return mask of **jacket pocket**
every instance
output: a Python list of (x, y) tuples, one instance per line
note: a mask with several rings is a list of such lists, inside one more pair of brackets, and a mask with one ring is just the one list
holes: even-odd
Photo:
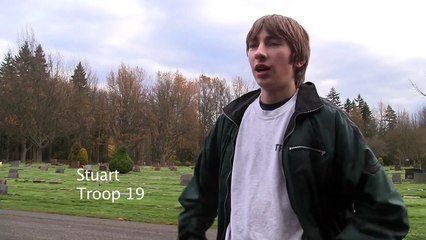
[(312, 151), (317, 152), (321, 154), (321, 156), (324, 156), (326, 153), (326, 151), (324, 150), (308, 146), (298, 145), (296, 146), (291, 146), (289, 147), (289, 151), (295, 150), (299, 149)]

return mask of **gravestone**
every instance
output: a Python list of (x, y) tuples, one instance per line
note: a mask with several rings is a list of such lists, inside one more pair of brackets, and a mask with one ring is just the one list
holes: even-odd
[(82, 167), (86, 170), (93, 170), (93, 165), (84, 165), (84, 167)]
[(34, 178), (33, 183), (44, 183), (47, 181), (43, 179), (35, 179)]
[(426, 173), (420, 173), (416, 172), (415, 174), (414, 172), (414, 183), (421, 184), (425, 184), (426, 182)]
[(53, 165), (59, 165), (58, 159), (50, 159), (50, 164)]
[(177, 171), (177, 167), (175, 166), (169, 166), (170, 171)]
[(62, 182), (58, 180), (51, 180), (53, 181), (49, 181), (46, 183), (53, 184), (62, 184)]
[(3, 162), (0, 162), (0, 166), (1, 168), (3, 164), (1, 163)]
[(20, 160), (16, 160), (11, 162), (11, 167), (15, 168), (19, 167), (20, 163)]
[(140, 172), (141, 170), (140, 171), (140, 166), (136, 165), (134, 165), (133, 168), (133, 172)]
[(86, 165), (82, 168), (86, 171), (83, 172), (91, 174), (93, 172), (93, 168), (92, 165)]
[(10, 170), (9, 168), (9, 173), (8, 178), (19, 178), (19, 176), (18, 169), (12, 168)]
[(180, 184), (184, 186), (188, 185), (188, 184), (191, 180), (193, 176), (192, 174), (183, 174), (182, 176), (181, 174), (180, 181), (181, 181)]
[(0, 179), (0, 195), (7, 195), (8, 188), (7, 184), (7, 180)]
[(404, 167), (409, 167), (411, 165), (411, 161), (409, 159), (405, 159), (404, 162)]
[(393, 173), (392, 176), (392, 182), (395, 183), (401, 184), (402, 183), (401, 180), (401, 174), (399, 173)]
[(65, 168), (62, 166), (58, 166), (57, 168), (56, 166), (56, 171), (54, 172), (59, 173), (64, 173)]
[(80, 166), (80, 162), (78, 161), (70, 161), (70, 168), (79, 168)]
[(423, 171), (422, 169), (412, 168), (410, 169), (405, 169), (405, 179), (414, 179), (414, 174), (417, 173), (422, 173)]
[(395, 165), (394, 170), (397, 171), (401, 170), (401, 166), (399, 165)]
[(48, 171), (49, 165), (45, 164), (47, 165), (40, 166), (39, 169), (43, 171)]
[(157, 163), (154, 168), (155, 171), (160, 171), (161, 170), (161, 166), (160, 163)]
[(108, 164), (104, 163), (101, 163), (99, 166), (99, 171), (108, 171)]

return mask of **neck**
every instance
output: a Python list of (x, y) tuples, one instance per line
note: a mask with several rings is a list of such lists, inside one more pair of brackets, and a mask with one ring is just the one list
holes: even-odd
[(280, 102), (286, 99), (290, 99), (295, 93), (297, 89), (295, 85), (291, 85), (291, 87), (281, 89), (271, 90), (261, 89), (261, 94), (260, 98), (263, 104), (272, 104)]

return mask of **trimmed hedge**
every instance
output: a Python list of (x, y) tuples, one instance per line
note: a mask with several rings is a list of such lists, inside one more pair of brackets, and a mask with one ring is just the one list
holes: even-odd
[(87, 165), (88, 163), (88, 154), (86, 149), (85, 148), (81, 148), (79, 151), (78, 157), (78, 161), (83, 165)]
[(117, 148), (112, 157), (112, 159), (109, 164), (109, 167), (110, 171), (116, 171), (116, 170), (120, 173), (127, 173), (131, 171), (134, 163), (128, 154), (128, 151), (126, 147), (122, 146), (121, 146)]
[(70, 162), (75, 161), (79, 161), (79, 154), (81, 147), (78, 143), (74, 143), (71, 148), (70, 152), (68, 156), (68, 161)]

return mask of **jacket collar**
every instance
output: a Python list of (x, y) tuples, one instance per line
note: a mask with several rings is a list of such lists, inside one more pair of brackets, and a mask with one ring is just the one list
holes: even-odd
[[(317, 92), (315, 85), (311, 82), (306, 82), (299, 87), (298, 95), (296, 100), (295, 113), (306, 113), (314, 111), (324, 106)], [(239, 126), (245, 111), (252, 102), (257, 99), (260, 94), (260, 89), (257, 89), (246, 94), (228, 104), (223, 110), (225, 115), (232, 121)]]

